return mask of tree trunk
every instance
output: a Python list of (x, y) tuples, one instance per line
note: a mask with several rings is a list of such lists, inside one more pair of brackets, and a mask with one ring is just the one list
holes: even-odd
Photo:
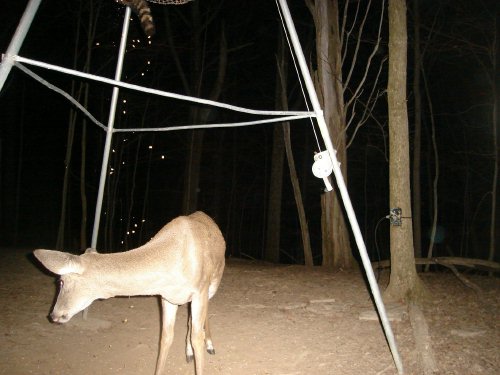
[[(87, 222), (88, 208), (86, 192), (86, 153), (87, 131), (87, 124), (85, 120), (82, 125), (81, 144), (81, 153), (80, 176), (80, 189), (81, 211), (80, 236), (80, 249), (83, 250), (88, 247), (87, 242)], [(87, 85), (87, 94), (88, 96), (88, 83)]]
[[(148, 222), (145, 221), (147, 215), (148, 201), (150, 189), (151, 173), (151, 169), (153, 157), (153, 153), (154, 146), (149, 150), (147, 166), (146, 172), (144, 193), (142, 202), (141, 217), (142, 223), (139, 234), (138, 239), (141, 244), (145, 242), (144, 236), (146, 232), (146, 226), (148, 226)], [(151, 137), (150, 145), (154, 145), (154, 140), (155, 138), (154, 133)]]
[[(24, 151), (24, 134), (25, 112), (21, 111), (21, 117), (19, 123), (19, 148), (18, 157), (16, 182), (15, 187), (15, 205), (13, 220), (14, 225), (13, 229), (12, 238), (12, 242), (14, 246), (18, 246), (18, 239), (20, 218), (21, 202), (21, 190), (23, 173)], [(25, 94), (26, 88), (23, 84), (23, 104), (25, 104)]]
[(412, 183), (413, 195), (413, 219), (414, 249), (415, 257), (422, 257), (422, 251), (421, 212), (421, 181), (420, 177), (421, 161), (421, 126), (422, 108), (420, 84), (421, 62), (420, 39), (420, 22), (418, 0), (413, 0), (414, 26), (414, 76), (413, 83), (414, 105), (414, 119), (413, 162), (413, 179)]
[(183, 208), (183, 213), (187, 215), (196, 211), (198, 204), (199, 183), (200, 173), (200, 165), (202, 153), (204, 130), (200, 129), (201, 130), (194, 130), (190, 131), (190, 143), (188, 153), (188, 157), (186, 161)]
[[(88, 72), (89, 71), (96, 32), (96, 27), (100, 9), (100, 4), (96, 9), (92, 8), (94, 3), (90, 2), (86, 5), (80, 4), (75, 40), (75, 48), (73, 52), (73, 67), (77, 69), (80, 52), (79, 50), (81, 30), (86, 29), (85, 40), (86, 49), (85, 60), (83, 63), (82, 72)], [(71, 109), (69, 114), (68, 127), (68, 132), (65, 161), (65, 168), (61, 201), (61, 211), (56, 246), (57, 249), (63, 249), (65, 245), (68, 203), (70, 195), (69, 189), (71, 172), (71, 163), (76, 123), (78, 116), (75, 110)], [(80, 185), (81, 217), (79, 246), (84, 250), (87, 246), (87, 202), (85, 184), (86, 152), (86, 121), (84, 118), (82, 122), (81, 144)], [(83, 104), (85, 108), (88, 103), (89, 87), (89, 83), (80, 83), (77, 91), (76, 84), (73, 80), (71, 90), (71, 95), (79, 100), (83, 94)], [(85, 27), (81, 26), (83, 14), (88, 10), (88, 16)], [(88, 4), (89, 9), (85, 8)]]
[[(317, 90), (321, 104), (324, 109), (324, 116), (333, 144), (337, 151), (337, 158), (341, 164), (342, 173), (345, 181), (347, 176), (347, 164), (344, 104), (342, 78), (341, 45), (339, 31), (338, 0), (332, 1), (315, 1), (313, 5), (309, 4), (312, 12), (316, 30), (317, 76)], [(355, 263), (351, 251), (348, 230), (337, 192), (334, 190), (324, 193), (321, 198), (322, 214), (322, 242), (323, 266), (334, 268), (351, 268)]]
[(290, 138), (290, 124), (288, 123), (283, 124), (283, 130), (285, 142), (285, 146), (289, 169), (294, 192), (294, 195), (297, 207), (300, 225), (304, 256), (304, 262), (306, 266), (312, 266), (314, 265), (310, 240), (309, 230), (304, 208), (301, 191), (295, 165)]
[[(130, 187), (129, 194), (129, 198), (127, 202), (127, 210), (126, 233), (131, 233), (125, 237), (125, 249), (127, 250), (135, 247), (139, 245), (136, 241), (138, 236), (133, 236), (130, 234), (134, 233), (134, 215), (133, 217), (135, 202), (135, 196), (137, 184), (137, 174), (139, 163), (139, 157), (142, 147), (143, 134), (138, 134), (136, 148), (135, 152), (135, 156), (133, 160), (132, 172), (132, 176), (126, 185)], [(144, 114), (141, 125), (144, 126)], [(147, 110), (147, 105), (144, 112), (145, 114)]]
[(491, 194), (490, 234), (489, 249), (488, 259), (492, 262), (495, 258), (496, 240), (496, 232), (498, 229), (496, 226), (496, 220), (497, 212), (496, 208), (497, 204), (498, 179), (499, 171), (499, 133), (500, 121), (498, 113), (500, 105), (500, 71), (499, 67), (500, 53), (500, 11), (497, 5), (497, 9), (495, 21), (495, 49), (493, 52), (493, 70), (494, 74), (493, 91), (493, 101), (492, 122), (493, 138), (492, 136), (494, 165)]
[(275, 125), (273, 135), (273, 145), (271, 163), (271, 172), (267, 216), (265, 258), (268, 262), (279, 263), (280, 259), (281, 209), (283, 177), (284, 147), (283, 131), (282, 127)]
[[(87, 228), (88, 206), (86, 191), (86, 162), (87, 124), (87, 120), (83, 119), (82, 123), (81, 142), (81, 153), (80, 176), (80, 190), (81, 212), (80, 235), (80, 249), (83, 250), (88, 247), (87, 236)], [(100, 5), (98, 5), (94, 15), (94, 13), (92, 4), (91, 6), (91, 16), (87, 31), (87, 50), (85, 66), (85, 71), (89, 71), (91, 60), (93, 47), (96, 34), (97, 20), (99, 16), (100, 9)], [(87, 107), (89, 98), (89, 93), (90, 87), (88, 83), (85, 83), (84, 106)]]
[(419, 299), (423, 294), (423, 288), (416, 271), (413, 247), (413, 238), (411, 217), (409, 147), (408, 118), (406, 98), (407, 68), (407, 43), (406, 4), (405, 0), (389, 0), (389, 61), (388, 84), (389, 145), (390, 149), (389, 168), (390, 202), (390, 208), (401, 208), (403, 218), (401, 226), (390, 225), (391, 272), (389, 285), (385, 293), (387, 298), (396, 300)]
[[(187, 215), (192, 213), (197, 210), (197, 205), (199, 189), (200, 165), (202, 153), (204, 130), (192, 130), (188, 132), (189, 142), (189, 147), (186, 161), (184, 187), (183, 213)], [(192, 7), (191, 15), (193, 34), (191, 40), (193, 55), (191, 61), (191, 87), (186, 88), (188, 93), (200, 97), (203, 78), (202, 65), (202, 60), (203, 52), (201, 49), (201, 39), (202, 27), (200, 17), (199, 3), (195, 2)], [(191, 123), (196, 123), (201, 122), (200, 110), (195, 105), (190, 112), (190, 119)]]
[[(66, 222), (67, 204), (69, 192), (69, 183), (72, 152), (76, 119), (76, 111), (73, 109), (70, 110), (68, 125), (68, 133), (67, 137), (66, 154), (64, 164), (65, 169), (64, 174), (61, 201), (61, 210), (57, 238), (55, 247), (60, 250), (64, 249), (65, 245), (64, 241), (66, 232)], [(72, 97), (75, 90), (72, 87)], [(71, 85), (74, 87), (74, 84)]]
[[(297, 208), (299, 221), (301, 229), (301, 235), (303, 247), (304, 259), (305, 266), (314, 266), (308, 226), (304, 208), (300, 186), (291, 145), (290, 130), (290, 125), (288, 122), (283, 124), (282, 128), (278, 128), (283, 138), (281, 147), (285, 147), (290, 176)], [(277, 107), (288, 111), (287, 84), (287, 80), (288, 62), (285, 50), (284, 38), (280, 38), (278, 49), (278, 59), (277, 63), (278, 67), (277, 75), (276, 96)], [(283, 158), (281, 158), (281, 167), (283, 163)], [(271, 194), (273, 193), (271, 189)], [(281, 186), (280, 191), (281, 194)]]
[[(4, 171), (2, 163), (3, 155), (3, 139), (1, 135), (0, 133), (0, 228), (4, 228), (4, 233), (6, 228), (6, 223), (4, 222), (5, 212), (5, 208), (6, 206), (4, 205), (3, 198), (5, 193), (4, 184)], [(7, 243), (7, 239), (4, 235), (0, 235), (0, 243)]]
[[(61, 250), (64, 248), (64, 243), (66, 228), (66, 210), (69, 192), (69, 183), (72, 154), (75, 126), (77, 115), (75, 109), (71, 108), (69, 113), (66, 152), (64, 164), (65, 170), (64, 169), (63, 185), (61, 199), (61, 211), (59, 220), (58, 231), (55, 248)], [(79, 46), (80, 31), (80, 27), (77, 25), (75, 43), (75, 49), (73, 52), (73, 68), (77, 68), (78, 56), (78, 50), (76, 46)], [(83, 11), (83, 5), (80, 4), (78, 15), (77, 24), (80, 25)], [(75, 98), (76, 82), (72, 80), (71, 89), (71, 96)], [(80, 84), (80, 88), (78, 92), (78, 100), (81, 94), (82, 84)]]
[[(432, 188), (433, 195), (432, 204), (433, 211), (432, 220), (432, 228), (430, 238), (429, 246), (427, 254), (427, 258), (431, 258), (433, 254), (433, 248), (435, 243), (437, 227), (438, 215), (438, 192), (439, 170), (439, 156), (437, 143), (436, 138), (436, 127), (435, 123), (432, 103), (430, 95), (430, 91), (428, 86), (426, 77), (424, 72), (423, 77), (428, 104), (431, 127), (431, 135), (432, 145), (434, 157), (434, 174)], [(426, 265), (425, 270), (427, 273), (429, 270), (429, 265)]]
[[(191, 61), (191, 72), (192, 81), (190, 87), (188, 83), (183, 68), (176, 51), (172, 48), (174, 56), (180, 75), (183, 79), (184, 86), (187, 93), (198, 97), (202, 96), (204, 77), (207, 73), (204, 68), (206, 61), (206, 54), (207, 50), (206, 39), (203, 34), (208, 24), (200, 18), (200, 11), (198, 2), (194, 2), (192, 6), (192, 18), (193, 36), (191, 41), (193, 54)], [(186, 162), (183, 207), (183, 213), (189, 214), (195, 211), (198, 205), (198, 201), (200, 174), (200, 165), (202, 158), (204, 131), (203, 129), (190, 131), (190, 147)], [(219, 99), (225, 79), (227, 64), (227, 44), (223, 24), (220, 35), (217, 76), (209, 95), (209, 99), (215, 101)], [(206, 123), (211, 113), (212, 108), (205, 108), (193, 107), (190, 114), (190, 120), (194, 123)], [(214, 19), (213, 15), (207, 15), (208, 20)]]

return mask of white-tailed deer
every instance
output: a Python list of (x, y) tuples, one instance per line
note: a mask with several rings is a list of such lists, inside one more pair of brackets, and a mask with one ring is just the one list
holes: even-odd
[(209, 299), (215, 294), (220, 284), (225, 264), (225, 242), (219, 228), (212, 219), (202, 212), (197, 212), (189, 216), (181, 216), (171, 221), (156, 234), (148, 243), (136, 249), (120, 253), (100, 254), (94, 251), (89, 251), (79, 256), (51, 250), (35, 250), (34, 255), (50, 271), (61, 276), (59, 280), (59, 294), (50, 317), (54, 323), (66, 323), (74, 315), (88, 306), (96, 299), (105, 299), (116, 296), (155, 295), (161, 296), (162, 312), (162, 327), (159, 352), (155, 374), (160, 375), (165, 367), (167, 355), (173, 339), (175, 318), (178, 306), (186, 303), (191, 302), (190, 328), (186, 342), (186, 357), (188, 362), (193, 359), (193, 349), (197, 375), (203, 375), (205, 348), (211, 355), (215, 353), (211, 339), (207, 311)]

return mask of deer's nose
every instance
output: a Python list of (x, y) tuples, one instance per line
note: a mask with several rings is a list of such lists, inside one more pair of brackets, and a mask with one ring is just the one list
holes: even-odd
[(69, 320), (67, 314), (58, 315), (53, 312), (53, 313), (50, 314), (50, 320), (54, 323), (55, 323), (61, 324), (66, 322)]

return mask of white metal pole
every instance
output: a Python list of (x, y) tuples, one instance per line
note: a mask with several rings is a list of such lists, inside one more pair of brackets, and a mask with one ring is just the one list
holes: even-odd
[(17, 55), (23, 43), (28, 31), (40, 5), (41, 0), (30, 0), (27, 6), (6, 52), (2, 57), (2, 61), (0, 65), (0, 91), (1, 91), (8, 76), (12, 68), (13, 62), (9, 57), (13, 55)]
[(333, 163), (333, 170), (339, 191), (341, 195), (348, 218), (352, 228), (366, 274), (385, 333), (393, 358), (399, 374), (403, 374), (403, 368), (402, 363), (393, 334), (373, 271), (370, 260), (368, 256), (366, 248), (343, 177), (341, 171), (340, 166), (336, 157), (336, 152), (333, 146), (318, 98), (315, 89), (301, 46), (286, 0), (277, 0), (279, 3), (299, 65), (314, 111), (317, 115), (317, 119), (321, 134), (328, 152)]
[[(100, 179), (93, 229), (91, 244), (92, 248), (96, 249), (103, 201), (104, 189), (106, 181), (109, 157), (111, 146), (118, 97), (119, 93), (119, 88), (114, 86), (113, 90), (107, 127), (105, 144), (104, 148)], [(122, 31), (117, 64), (115, 74), (115, 80), (120, 82), (122, 72), (124, 56), (125, 54), (131, 11), (128, 6), (125, 13)]]

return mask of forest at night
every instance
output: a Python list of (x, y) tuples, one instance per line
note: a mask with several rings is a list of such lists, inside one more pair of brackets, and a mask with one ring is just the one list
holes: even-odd
[[(500, 271), (498, 195), (500, 76), (500, 8), (498, 0), (251, 0), (65, 0), (24, 0), (5, 3), (0, 14), (0, 48), (3, 54), (0, 70), (0, 299), (3, 307), (0, 322), (0, 374), (193, 374), (245, 375), (266, 374), (387, 374), (497, 374), (500, 367)], [(40, 5), (19, 52), (14, 52), (26, 10)], [(124, 4), (142, 8), (132, 13)], [(125, 50), (122, 67), (118, 52)]]
[[(498, 170), (498, 117), (493, 117), (498, 104), (498, 15), (495, 1), (473, 3), (466, 1), (421, 1), (418, 19), (408, 4), (408, 99), (410, 135), (410, 157), (414, 165), (415, 104), (414, 100), (415, 22), (419, 22), (421, 116), (420, 164), (421, 254), (425, 255), (432, 239), (435, 255), (488, 259), (491, 241), (498, 243), (498, 230), (491, 231), (492, 218), (498, 217), (493, 197)], [(269, 202), (274, 192), (272, 180), (282, 179), (279, 238), (280, 263), (304, 263), (299, 221), (286, 157), (280, 156), (284, 172), (278, 177), (272, 174), (273, 149), (281, 124), (263, 124), (243, 127), (159, 132), (115, 133), (108, 168), (98, 248), (105, 251), (130, 249), (147, 241), (159, 228), (175, 216), (199, 209), (209, 213), (219, 223), (228, 244), (228, 256), (256, 259), (266, 259)], [(76, 252), (90, 245), (105, 133), (68, 100), (14, 67), (0, 95), (1, 126), (0, 131), (0, 244), (5, 247), (54, 246)], [(145, 37), (136, 16), (132, 16), (122, 81), (175, 93), (210, 99), (216, 94), (217, 101), (248, 108), (266, 110), (281, 109), (277, 103), (278, 47), (283, 37), (283, 27), (274, 1), (227, 1), (199, 0), (193, 12), (194, 3), (178, 6), (151, 5), (157, 33), (149, 40)], [(388, 24), (382, 4), (374, 1), (366, 15), (363, 2), (353, 2), (342, 16), (344, 32), (342, 73), (345, 85), (346, 116), (347, 187), (372, 261), (389, 257), (389, 194), (387, 88)], [(113, 1), (61, 2), (46, 1), (42, 4), (19, 55), (25, 57), (110, 78), (114, 75), (124, 8)], [(222, 109), (120, 89), (115, 127), (122, 129), (252, 121), (255, 117)], [(325, 148), (310, 119), (290, 122), (291, 146), (310, 235), (314, 264), (321, 265), (321, 197), (325, 184), (311, 173), (314, 153)], [(26, 66), (49, 82), (70, 94), (101, 122), (107, 123), (112, 86), (34, 67)], [(307, 61), (314, 71), (316, 62), (314, 23), (304, 1), (294, 0), (289, 3)], [(287, 64), (287, 105), (289, 110), (304, 111), (309, 107), (292, 60)], [(20, 1), (12, 3), (1, 15), (0, 45), (5, 52), (27, 2)], [(219, 81), (222, 52), (226, 60), (223, 81)]]

